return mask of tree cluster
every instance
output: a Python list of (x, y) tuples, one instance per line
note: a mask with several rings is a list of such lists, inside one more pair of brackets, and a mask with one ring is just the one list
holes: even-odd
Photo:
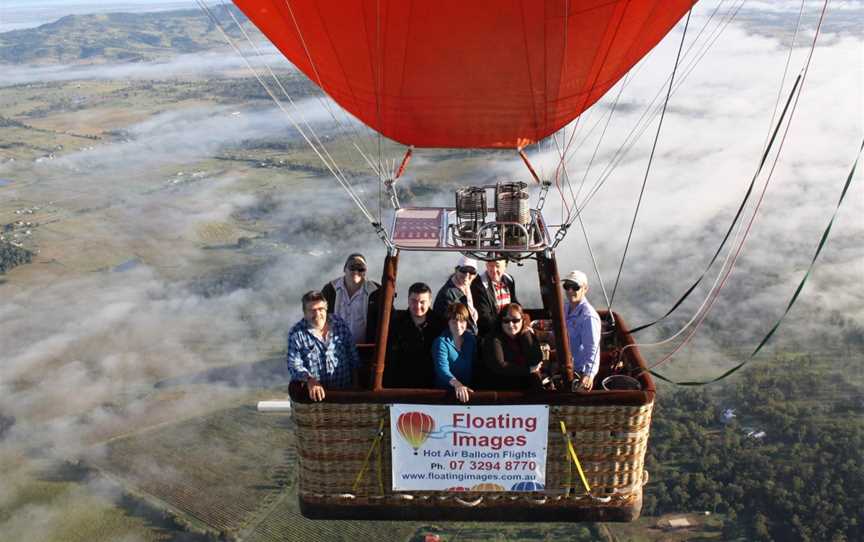
[[(860, 389), (823, 369), (807, 356), (783, 360), (751, 371), (731, 385), (714, 392), (702, 388), (658, 394), (647, 463), (653, 482), (647, 486), (643, 514), (655, 514), (699, 510), (725, 513), (724, 539), (831, 541), (864, 539), (860, 491), (864, 488), (864, 473), (860, 467), (864, 442), (864, 427), (861, 423), (864, 403)], [(734, 409), (733, 418), (727, 409)]]
[(0, 275), (18, 265), (26, 264), (31, 262), (33, 254), (27, 250), (4, 242), (0, 242)]

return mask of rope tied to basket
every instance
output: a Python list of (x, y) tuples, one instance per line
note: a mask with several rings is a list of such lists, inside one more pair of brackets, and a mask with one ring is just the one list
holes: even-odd
[(568, 453), (568, 487), (567, 491), (569, 494), (569, 464), (571, 459), (575, 465), (578, 473), (585, 490), (586, 495), (593, 500), (601, 502), (608, 502), (612, 499), (609, 497), (596, 497), (591, 494), (591, 488), (584, 473), (583, 469), (577, 455), (564, 421), (560, 420), (559, 422), (562, 433), (566, 441), (566, 445)]
[(366, 455), (360, 470), (355, 478), (352, 488), (352, 492), (356, 494), (359, 486), (368, 468), (370, 459), (373, 453), (376, 453), (376, 461), (379, 490), (381, 495), (385, 494), (383, 479), (383, 459), (381, 451), (381, 445), (384, 435), (384, 429), (385, 419), (383, 416), (380, 421), (377, 433)]

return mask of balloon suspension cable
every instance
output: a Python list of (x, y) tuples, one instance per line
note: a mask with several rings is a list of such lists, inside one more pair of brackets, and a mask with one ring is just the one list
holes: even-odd
[(542, 185), (543, 183), (530, 162), (522, 147), (517, 149), (517, 150), (520, 157), (524, 163), (531, 174), (533, 178), (538, 185)]
[[(331, 101), (320, 95), (317, 98), (319, 102), (325, 109), (328, 113), (333, 121), (339, 129), (349, 134), (352, 146), (364, 160), (367, 165), (376, 175), (380, 176), (380, 172), (376, 169), (375, 165), (368, 156), (368, 150), (363, 150), (358, 142), (363, 140), (354, 122), (348, 121), (343, 123), (335, 113)], [(260, 51), (224, 0), (221, 0), (223, 7), (259, 57), (264, 58), (264, 53)], [(274, 72), (268, 62), (264, 61), (263, 62), (271, 76), (276, 82), (283, 94), (292, 104), (296, 108), (289, 93), (284, 87), (278, 77)], [(324, 147), (323, 143), (316, 137), (318, 144)], [(304, 124), (311, 129), (304, 118)], [(330, 157), (334, 164), (337, 164), (336, 160)], [(313, 64), (313, 70), (315, 70), (314, 62)]]
[[(629, 72), (621, 84), (609, 112), (605, 116), (605, 121), (603, 129), (576, 192), (573, 196), (572, 208), (580, 210), (586, 206), (588, 202), (611, 174), (617, 164), (626, 154), (638, 138), (630, 140), (639, 127), (643, 122), (669, 81), (669, 78), (665, 81), (639, 119), (633, 129), (619, 148), (592, 189), (581, 206), (577, 202), (600, 148), (624, 90), (631, 81), (635, 78), (635, 74), (645, 66), (644, 61), (636, 66), (635, 70)], [(573, 148), (572, 146), (581, 117), (578, 117), (573, 131), (562, 151), (557, 140), (553, 135), (552, 141), (559, 155), (559, 163), (556, 175), (562, 170), (567, 171), (567, 166), (575, 155), (575, 151), (580, 149), (603, 121), (603, 117), (598, 118), (579, 143)], [(716, 33), (708, 47), (704, 47), (696, 62), (687, 68), (685, 75), (679, 78), (678, 87), (694, 68), (733, 18), (746, 0), (741, 2), (724, 24), (721, 20), (720, 32)], [(683, 58), (687, 58), (691, 51), (714, 19), (725, 0), (721, 0), (711, 13), (708, 18), (684, 53)], [(570, 214), (569, 207), (564, 200), (565, 205), (568, 209), (568, 216), (566, 220), (568, 228), (578, 218), (578, 214)], [(640, 137), (652, 119), (660, 112), (657, 107), (647, 122), (643, 124), (644, 128), (637, 133)], [(556, 235), (555, 246), (561, 242), (566, 234), (566, 227), (562, 235)], [(566, 221), (562, 219), (562, 223)]]
[[(800, 74), (796, 79), (781, 113), (779, 121), (775, 124), (776, 116), (779, 103), (775, 103), (761, 159), (739, 206), (720, 244), (700, 275), (666, 313), (651, 322), (634, 327), (630, 330), (631, 334), (636, 333), (651, 327), (664, 320), (677, 310), (681, 305), (698, 286), (707, 275), (725, 246), (732, 233), (739, 225), (739, 221), (753, 191), (759, 176), (770, 154), (771, 149), (776, 141), (778, 132), (783, 123), (796, 90), (801, 81)], [(794, 36), (790, 48), (790, 53), (787, 57), (787, 61), (779, 87), (784, 88), (789, 64), (789, 59), (797, 41)], [(800, 10), (799, 16), (794, 35), (797, 36), (803, 16), (803, 10)], [(738, 241), (738, 234), (736, 231), (734, 243)], [(725, 267), (728, 255), (721, 267)], [(698, 313), (704, 305), (705, 301), (696, 312)], [(708, 290), (713, 290), (714, 286)]]
[(678, 50), (669, 83), (668, 89), (655, 135), (636, 206), (620, 263), (609, 303), (609, 309), (611, 310), (623, 270), (626, 258), (641, 206), (654, 157), (671, 93), (675, 74), (678, 68), (692, 12), (692, 7), (688, 12)]
[[(326, 147), (294, 101), (268, 62), (264, 61), (263, 63), (271, 77), (281, 91), (283, 96), (286, 98), (296, 112), (302, 123), (310, 133), (317, 144), (333, 165), (340, 175), (345, 176), (345, 174), (338, 165), (338, 163), (330, 154)], [(241, 23), (235, 16), (231, 8), (222, 0), (222, 7), (228, 14), (236, 26), (245, 38), (247, 42), (254, 51), (257, 57), (263, 58), (264, 54), (253, 41)]]
[[(800, 75), (791, 92), (771, 139), (771, 143), (765, 151), (756, 171), (753, 176), (751, 183), (726, 235), (708, 265), (699, 278), (664, 316), (657, 320), (648, 324), (637, 327), (631, 333), (640, 331), (666, 318), (682, 303), (708, 273), (732, 232), (735, 231), (733, 245), (738, 244), (738, 252), (746, 239), (757, 213), (761, 203), (761, 199), (753, 210), (749, 223), (746, 230), (743, 222), (738, 221), (747, 203), (770, 152), (777, 135), (785, 120), (787, 112), (798, 89), (800, 79)], [(665, 339), (654, 343), (641, 343), (625, 346), (623, 350), (632, 347), (657, 347), (671, 342), (676, 339), (692, 326), (699, 326), (716, 300), (725, 282), (725, 278), (730, 274), (737, 258), (735, 248), (730, 248), (721, 266), (717, 276), (708, 293), (689, 321), (682, 326), (678, 331)], [(685, 337), (684, 342), (673, 350), (671, 354), (662, 360), (658, 364), (665, 362), (690, 340), (695, 332), (695, 327), (692, 333)], [(764, 195), (771, 177), (770, 173), (764, 184), (762, 194)]]
[[(657, 362), (651, 365), (648, 369), (653, 369), (670, 360), (684, 345), (688, 344), (709, 313), (713, 305), (719, 297), (720, 292), (728, 279), (735, 264), (742, 251), (756, 218), (779, 160), (783, 146), (788, 135), (812, 59), (828, 5), (828, 0), (825, 0), (822, 9), (804, 66), (796, 81), (773, 135), (772, 140), (776, 137), (784, 119), (787, 108), (789, 112), (789, 118), (783, 131), (777, 151), (773, 159), (771, 167), (768, 172), (760, 194), (740, 241), (732, 253), (731, 263), (718, 277), (719, 284), (709, 295), (706, 308), (701, 314), (697, 313), (694, 319), (698, 318), (690, 332), (679, 345)], [(726, 373), (709, 382), (714, 382), (727, 376), (742, 366), (746, 361)], [(634, 344), (631, 346), (653, 346), (654, 344)], [(760, 166), (760, 170), (767, 156), (767, 151)], [(689, 323), (674, 336), (681, 334)], [(654, 374), (662, 379), (668, 381), (664, 376)], [(668, 339), (657, 344), (663, 344), (672, 339)]]
[(398, 193), (395, 185), (407, 169), (407, 167), (413, 155), (414, 146), (409, 146), (398, 168), (389, 178), (385, 179), (384, 184), (387, 190), (394, 209), (400, 209), (401, 205), (398, 198)]
[[(562, 223), (567, 222), (572, 223), (571, 207), (566, 204), (566, 199), (559, 183), (561, 169), (564, 169), (564, 157), (571, 145), (580, 126), (581, 114), (577, 119), (574, 127), (569, 139), (565, 145), (563, 155), (559, 152), (560, 157), (560, 161), (556, 171), (556, 185), (562, 198), (562, 201), (567, 209), (567, 219), (562, 218)], [(604, 67), (609, 57), (612, 47), (608, 46), (604, 54), (590, 88), (594, 88), (597, 84)], [(615, 42), (625, 17), (623, 11), (615, 27), (614, 31), (609, 39), (610, 44)], [(565, 180), (568, 185), (568, 189), (573, 200), (573, 209), (577, 209), (576, 199), (571, 185), (569, 181), (569, 177), (565, 176)], [(580, 110), (584, 112), (590, 98), (591, 93), (586, 93)], [(566, 56), (566, 24), (565, 22), (564, 40), (563, 47), (565, 48), (563, 52)], [(565, 127), (565, 140), (566, 138), (566, 125)]]
[(587, 232), (587, 230), (584, 224), (581, 216), (581, 212), (577, 212), (577, 216), (583, 235), (589, 255), (591, 259), (594, 270), (597, 276), (606, 305), (609, 311), (608, 313), (613, 323), (614, 323), (614, 316), (611, 310), (611, 302), (596, 260)]
[(787, 55), (780, 86), (779, 86), (771, 118), (768, 124), (768, 128), (765, 141), (763, 145), (763, 149), (767, 149), (770, 144), (771, 138), (771, 133), (781, 100), (783, 91), (791, 62), (792, 57), (803, 17), (804, 9), (806, 0), (802, 0), (800, 5), (798, 18)]
[(654, 371), (650, 371), (652, 375), (661, 380), (679, 386), (702, 386), (712, 384), (722, 380), (734, 373), (752, 361), (761, 350), (770, 340), (792, 308), (802, 291), (805, 284), (812, 273), (818, 258), (827, 241), (834, 222), (836, 219), (855, 174), (856, 169), (864, 147), (864, 141), (861, 142), (858, 153), (844, 184), (840, 197), (830, 219), (828, 224), (821, 237), (816, 250), (805, 273), (788, 303), (783, 313), (749, 356), (743, 361), (716, 377), (703, 381), (686, 381), (678, 382)]
[[(655, 105), (662, 95), (670, 78), (667, 78), (643, 111), (639, 118), (600, 174), (583, 200), (580, 207), (584, 209), (604, 185), (635, 144), (641, 137), (653, 121), (660, 113), (662, 105)], [(730, 9), (711, 32), (700, 50), (695, 51), (695, 58), (685, 67), (672, 92), (673, 97), (734, 19), (747, 0), (742, 0)], [(701, 36), (715, 17), (722, 4), (722, 1), (712, 12), (695, 39), (688, 47), (682, 58), (687, 59)]]
[[(319, 149), (297, 120), (285, 107), (281, 101), (253, 67), (245, 54), (228, 34), (221, 22), (203, 0), (196, 0), (197, 4), (208, 16), (230, 47), (240, 56), (247, 68), (282, 113), (286, 115), (292, 125), (354, 202), (360, 211), (373, 226), (388, 246), (393, 244), (380, 225), (354, 190), (349, 180), (344, 175), (329, 155), (323, 145)], [(302, 114), (294, 101), (286, 94), (290, 104), (302, 119)], [(308, 122), (307, 127), (313, 138), (320, 142)]]
[[(293, 9), (290, 0), (283, 0), (288, 10), (307, 59), (315, 77), (315, 82), (322, 90), (326, 92), (324, 85), (316, 64), (297, 20)], [(380, 178), (384, 173), (377, 169), (373, 160), (369, 157), (370, 151), (361, 149), (357, 142), (363, 140), (354, 122), (349, 119), (347, 123), (354, 136), (352, 144), (364, 160), (369, 168)], [(338, 119), (334, 112), (329, 100), (319, 97), (322, 103), (334, 121), (341, 128), (342, 124)], [(366, 138), (369, 144), (374, 144), (374, 136), (370, 135)]]

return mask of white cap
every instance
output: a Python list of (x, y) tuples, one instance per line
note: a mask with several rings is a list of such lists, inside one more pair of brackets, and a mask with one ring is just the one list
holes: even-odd
[(457, 263), (456, 267), (473, 267), (476, 271), (478, 268), (478, 261), (466, 255), (461, 255)]
[(573, 270), (564, 277), (562, 281), (568, 281), (573, 282), (577, 284), (581, 287), (585, 287), (588, 283), (587, 275), (583, 272), (578, 270)]

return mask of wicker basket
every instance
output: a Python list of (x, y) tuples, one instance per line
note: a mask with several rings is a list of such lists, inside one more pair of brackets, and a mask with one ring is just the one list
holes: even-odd
[[(388, 389), (377, 391), (328, 390), (325, 402), (311, 403), (303, 385), (294, 382), (290, 388), (298, 454), (298, 489), (301, 511), (309, 518), (355, 519), (511, 521), (633, 521), (641, 512), (642, 490), (648, 476), (644, 466), (655, 393), (654, 384), (626, 326), (618, 316), (618, 346), (629, 345), (622, 352), (603, 352), (599, 383), (613, 365), (622, 365), (641, 384), (641, 390), (596, 390), (589, 392), (544, 391), (479, 391), (472, 394), (471, 405), (549, 405), (545, 490), (534, 492), (491, 492), (393, 491), (389, 410), (388, 404), (457, 404), (451, 391)], [(563, 422), (592, 492), (587, 495), (576, 469), (568, 454), (567, 440), (560, 429)]]
[[(303, 512), (309, 517), (387, 519), (553, 520), (576, 521), (630, 521), (639, 516), (643, 483), (648, 479), (644, 466), (653, 402), (642, 405), (602, 405), (556, 404), (569, 397), (561, 394), (533, 394), (521, 401), (497, 399), (496, 404), (551, 404), (545, 491), (525, 493), (499, 492), (467, 493), (425, 492), (392, 492), (388, 403), (400, 402), (429, 404), (440, 399), (415, 393), (403, 398), (391, 393), (384, 397), (361, 397), (372, 392), (339, 392), (340, 397), (324, 403), (295, 402), (293, 406), (299, 461), (299, 495)], [(585, 495), (573, 464), (568, 460), (566, 442), (560, 429), (561, 420), (565, 424), (592, 490), (592, 496)], [(383, 436), (379, 446), (375, 444), (383, 420)], [(489, 398), (477, 399), (477, 403), (494, 402)]]

